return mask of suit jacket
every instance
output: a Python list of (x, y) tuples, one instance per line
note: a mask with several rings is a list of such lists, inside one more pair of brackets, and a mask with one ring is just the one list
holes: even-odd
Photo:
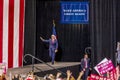
[(54, 42), (54, 44), (51, 39), (48, 40), (43, 40), (43, 42), (48, 42), (49, 44), (49, 49), (55, 49), (55, 51), (58, 47), (58, 43), (57, 38)]
[[(85, 62), (84, 58), (82, 59), (81, 60), (81, 65), (82, 71), (85, 67)], [(86, 59), (87, 63), (87, 68), (90, 68), (90, 58), (88, 58)]]

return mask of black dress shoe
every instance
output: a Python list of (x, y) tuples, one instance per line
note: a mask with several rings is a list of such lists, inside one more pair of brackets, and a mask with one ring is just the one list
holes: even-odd
[(52, 62), (52, 65), (54, 65), (54, 62)]

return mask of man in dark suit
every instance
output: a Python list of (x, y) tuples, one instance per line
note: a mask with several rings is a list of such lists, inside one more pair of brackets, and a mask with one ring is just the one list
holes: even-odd
[(55, 35), (51, 35), (51, 38), (48, 40), (46, 40), (41, 37), (39, 38), (44, 42), (45, 42), (49, 43), (49, 55), (52, 59), (52, 64), (54, 64), (55, 56), (56, 51), (57, 53), (58, 46), (58, 42)]
[(90, 58), (88, 58), (88, 54), (85, 54), (83, 59), (81, 59), (81, 68), (83, 72), (84, 70), (83, 80), (87, 80), (88, 75), (90, 70)]

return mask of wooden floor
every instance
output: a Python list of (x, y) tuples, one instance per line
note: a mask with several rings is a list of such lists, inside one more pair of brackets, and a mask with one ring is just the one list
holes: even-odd
[[(32, 65), (29, 65), (25, 66), (17, 68), (8, 69), (7, 72), (8, 75), (11, 71), (12, 74), (17, 74), (15, 73), (20, 74), (24, 74), (30, 72), (32, 69)], [(71, 66), (80, 65), (80, 62), (57, 62), (53, 65), (51, 65), (51, 63), (50, 62), (46, 63), (54, 67), (57, 69), (60, 68), (68, 67)], [(37, 67), (43, 71), (51, 70), (54, 69), (46, 65), (41, 63), (42, 64), (34, 64), (35, 67)], [(34, 72), (38, 72), (40, 70), (38, 70), (34, 68)]]

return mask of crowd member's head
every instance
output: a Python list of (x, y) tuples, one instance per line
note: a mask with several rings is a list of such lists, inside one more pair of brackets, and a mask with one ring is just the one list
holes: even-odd
[(55, 80), (55, 76), (53, 74), (49, 74), (48, 78), (51, 80)]
[(48, 74), (44, 76), (44, 80), (55, 80), (55, 76), (52, 74)]
[(20, 76), (19, 74), (16, 74), (12, 76), (12, 79), (14, 80), (14, 79), (18, 80)]
[(44, 76), (44, 80), (48, 80), (49, 78), (48, 79), (49, 75), (50, 74), (47, 74)]
[(17, 74), (15, 74), (16, 79), (18, 77), (20, 76)]
[(56, 76), (56, 80), (63, 80), (61, 76), (63, 74), (59, 72), (58, 72)]
[(34, 80), (34, 73), (32, 71), (28, 73), (26, 80)]
[(5, 74), (1, 74), (3, 75), (0, 75), (0, 80), (6, 80)]

